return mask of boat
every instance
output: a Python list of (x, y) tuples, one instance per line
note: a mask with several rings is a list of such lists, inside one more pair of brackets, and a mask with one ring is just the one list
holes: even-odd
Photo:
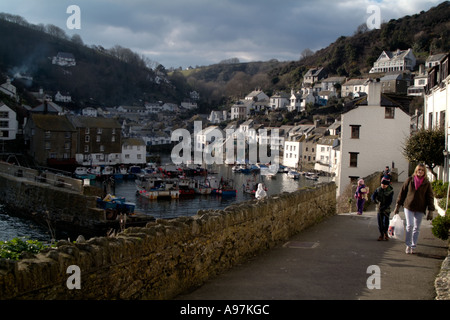
[(205, 181), (197, 180), (195, 180), (194, 189), (194, 190), (196, 194), (207, 195), (211, 194), (212, 190), (212, 189), (207, 180), (205, 178)]
[(153, 200), (163, 198), (178, 199), (180, 196), (180, 192), (177, 179), (165, 179), (157, 176), (153, 177), (143, 175), (138, 177), (136, 181), (137, 194), (145, 198)]
[(320, 178), (319, 177), (318, 175), (311, 172), (306, 172), (305, 174), (305, 178), (309, 180), (313, 180), (316, 181)]
[(222, 196), (235, 196), (237, 195), (237, 191), (233, 186), (233, 181), (230, 179), (223, 179), (223, 176), (217, 186), (218, 187), (212, 186), (212, 190), (211, 192), (212, 194), (216, 194)]
[(101, 177), (102, 171), (100, 166), (93, 166), (95, 167), (88, 168), (88, 173), (95, 175), (97, 178)]
[(114, 174), (114, 168), (110, 166), (106, 166), (101, 172), (102, 176), (109, 176)]
[(127, 201), (124, 197), (117, 197), (108, 193), (104, 199), (97, 197), (97, 207), (105, 210), (107, 220), (115, 220), (118, 214), (134, 214), (135, 204)]
[(294, 170), (289, 170), (287, 174), (288, 178), (295, 179), (299, 179), (300, 177), (300, 173)]
[(89, 173), (87, 168), (85, 167), (77, 167), (74, 172), (74, 176), (79, 179), (95, 179), (97, 175)]
[(195, 195), (194, 182), (193, 180), (189, 179), (187, 179), (183, 177), (178, 182), (179, 192), (180, 196), (191, 196)]

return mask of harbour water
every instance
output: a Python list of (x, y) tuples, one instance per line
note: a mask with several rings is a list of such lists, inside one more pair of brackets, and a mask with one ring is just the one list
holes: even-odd
[[(318, 181), (307, 180), (303, 175), (298, 179), (292, 179), (288, 177), (286, 173), (279, 173), (273, 178), (258, 174), (246, 174), (233, 172), (231, 166), (221, 165), (215, 165), (211, 170), (209, 175), (218, 178), (231, 179), (237, 192), (236, 196), (232, 196), (223, 197), (216, 195), (197, 195), (184, 198), (174, 199), (167, 199), (150, 200), (142, 197), (136, 194), (136, 187), (134, 179), (126, 180), (118, 180), (115, 184), (115, 195), (121, 197), (125, 197), (127, 202), (132, 202), (136, 204), (135, 211), (158, 218), (166, 219), (182, 216), (191, 216), (196, 214), (199, 209), (222, 209), (233, 203), (245, 201), (254, 198), (254, 196), (243, 191), (247, 182), (254, 183), (262, 183), (266, 186), (268, 195), (279, 194), (285, 192), (292, 192), (306, 186), (312, 186), (318, 182), (327, 182), (332, 180), (328, 177), (319, 177)], [(33, 221), (11, 216), (0, 207), (0, 241), (4, 241), (9, 240), (15, 237), (25, 237), (42, 241), (50, 241), (51, 238), (49, 228), (46, 226), (38, 225)], [(64, 233), (57, 232), (58, 239), (64, 236)]]

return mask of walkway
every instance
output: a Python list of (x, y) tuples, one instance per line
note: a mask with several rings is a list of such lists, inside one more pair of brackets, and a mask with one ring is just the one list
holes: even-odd
[[(332, 217), (302, 232), (283, 244), (255, 257), (250, 261), (212, 279), (201, 287), (191, 293), (178, 296), (175, 300), (343, 300), (390, 300), (394, 299), (409, 300), (431, 300), (435, 298), (434, 281), (448, 252), (447, 242), (435, 238), (431, 232), (431, 222), (423, 219), (419, 243), (416, 254), (405, 254), (405, 243), (399, 240), (377, 241), (378, 231), (375, 207), (373, 206), (361, 216), (354, 214), (343, 214)], [(369, 266), (375, 266), (379, 268), (380, 289), (368, 287), (368, 278), (375, 278)], [(393, 185), (396, 191), (395, 200), (401, 184), (397, 183)], [(400, 214), (403, 220), (405, 215), (401, 210)], [(369, 279), (369, 284), (377, 284)]]

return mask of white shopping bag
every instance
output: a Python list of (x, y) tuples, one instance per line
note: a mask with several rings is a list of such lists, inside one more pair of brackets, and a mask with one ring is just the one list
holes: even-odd
[(390, 221), (388, 233), (390, 237), (398, 240), (402, 240), (404, 236), (404, 225), (403, 221), (399, 215), (400, 214), (396, 214)]

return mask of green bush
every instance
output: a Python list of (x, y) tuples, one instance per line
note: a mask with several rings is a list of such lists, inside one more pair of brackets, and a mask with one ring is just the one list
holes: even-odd
[(0, 258), (3, 258), (15, 260), (19, 260), (23, 252), (27, 252), (35, 254), (40, 252), (44, 247), (42, 243), (36, 240), (26, 240), (23, 238), (15, 238), (8, 241), (0, 242)]
[(447, 210), (447, 213), (443, 216), (439, 215), (432, 220), (432, 232), (434, 236), (438, 238), (444, 240), (448, 240), (449, 238), (450, 226), (450, 210)]
[(432, 187), (434, 194), (435, 197), (438, 198), (446, 198), (447, 196), (447, 194), (448, 182), (444, 183), (443, 182), (442, 180), (434, 180), (436, 181), (432, 181)]

